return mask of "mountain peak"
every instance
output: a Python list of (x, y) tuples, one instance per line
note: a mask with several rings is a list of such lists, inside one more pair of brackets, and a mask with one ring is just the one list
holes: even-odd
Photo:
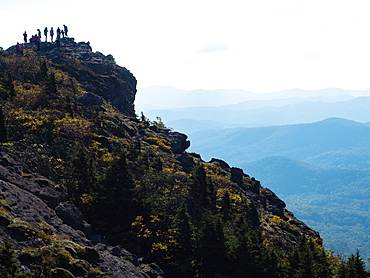
[[(116, 64), (112, 54), (105, 55), (100, 52), (93, 52), (89, 42), (82, 42), (76, 43), (74, 38), (62, 38), (59, 43), (41, 42), (38, 52), (35, 44), (28, 44), (25, 50), (29, 49), (35, 51), (39, 56), (44, 57), (52, 61), (57, 68), (68, 73), (77, 80), (85, 91), (102, 97), (123, 113), (131, 117), (135, 116), (134, 104), (136, 93), (136, 89), (137, 81), (133, 74), (127, 69)], [(13, 46), (6, 51), (11, 52), (15, 52), (15, 47)]]

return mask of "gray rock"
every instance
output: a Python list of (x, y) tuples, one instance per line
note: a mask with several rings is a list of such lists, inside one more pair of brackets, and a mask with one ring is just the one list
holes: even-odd
[(72, 204), (68, 202), (63, 202), (58, 205), (55, 209), (57, 215), (61, 218), (64, 223), (76, 229), (80, 227), (83, 223), (84, 217), (81, 211), (76, 207)]
[(122, 258), (129, 261), (135, 265), (135, 266), (139, 266), (139, 264), (138, 257), (135, 255), (131, 253), (122, 247), (123, 246), (118, 245), (111, 248), (110, 251), (112, 255)]
[(160, 128), (156, 126), (150, 126), (150, 129), (157, 133), (159, 133), (169, 140), (171, 149), (174, 154), (178, 154), (183, 153), (186, 149), (190, 147), (190, 141), (187, 140), (188, 136), (185, 134), (178, 132), (174, 132), (169, 129), (165, 128)]
[(88, 107), (95, 106), (102, 106), (104, 101), (103, 98), (95, 94), (91, 93), (87, 93), (77, 99), (77, 103), (78, 102), (86, 106), (90, 106)]
[(163, 277), (164, 276), (164, 272), (155, 264), (151, 264), (147, 265), (143, 265), (142, 267), (142, 271), (148, 275), (151, 278)]
[(185, 134), (178, 132), (169, 132), (168, 137), (169, 137), (171, 149), (174, 154), (178, 154), (182, 153), (187, 149), (190, 147), (190, 141), (187, 140), (188, 136)]
[(118, 257), (111, 254), (107, 252), (101, 252), (100, 254), (100, 258), (99, 262), (96, 263), (97, 267), (107, 274), (109, 277), (114, 278), (119, 278), (123, 277), (128, 278), (142, 278), (146, 277), (142, 274), (140, 272), (133, 264), (128, 261), (123, 260)]
[[(0, 180), (11, 183), (27, 191), (44, 200), (47, 205), (51, 208), (55, 208), (58, 203), (64, 200), (66, 200), (67, 196), (65, 192), (58, 191), (54, 188), (50, 186), (45, 186), (37, 182), (32, 181), (27, 179), (23, 177), (18, 173), (13, 171), (13, 167), (5, 167), (0, 165)], [(46, 178), (43, 179), (47, 180)], [(37, 177), (40, 178), (40, 176)]]
[(243, 187), (243, 179), (244, 173), (242, 169), (236, 167), (232, 167), (231, 170), (231, 181), (235, 182), (236, 183), (241, 187)]
[(175, 159), (180, 162), (181, 166), (183, 166), (185, 168), (192, 168), (195, 164), (195, 163), (192, 156), (190, 154), (184, 153), (180, 153), (182, 154), (175, 154)]
[(219, 165), (223, 170), (227, 170), (231, 168), (230, 167), (229, 164), (222, 160), (214, 158), (213, 157), (210, 161), (210, 163), (215, 163)]

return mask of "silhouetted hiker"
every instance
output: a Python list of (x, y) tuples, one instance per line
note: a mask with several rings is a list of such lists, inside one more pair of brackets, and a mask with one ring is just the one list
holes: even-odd
[(64, 30), (61, 30), (62, 37), (64, 38), (65, 37), (65, 33)]
[(40, 50), (40, 47), (39, 38), (37, 34), (36, 34), (32, 36), (30, 41), (37, 47), (37, 50)]
[(60, 47), (60, 40), (61, 36), (60, 38), (61, 33), (61, 29), (60, 31), (59, 26), (57, 30), (57, 34), (56, 41), (57, 47)]
[(16, 52), (18, 55), (22, 55), (22, 47), (19, 43), (18, 41), (17, 44), (15, 47)]
[(26, 30), (23, 34), (24, 40), (24, 41), (27, 45), (27, 35)]
[(41, 40), (41, 33), (40, 29), (37, 29), (38, 33), (38, 36)]
[(52, 26), (50, 30), (51, 42), (53, 42), (54, 31)]
[(37, 47), (37, 51), (41, 50), (40, 49), (41, 41), (41, 33), (40, 36), (36, 35), (35, 36), (35, 43)]
[(44, 30), (45, 42), (47, 41), (48, 29), (46, 26)]
[(68, 27), (65, 25), (63, 25), (64, 27), (65, 36), (68, 37)]

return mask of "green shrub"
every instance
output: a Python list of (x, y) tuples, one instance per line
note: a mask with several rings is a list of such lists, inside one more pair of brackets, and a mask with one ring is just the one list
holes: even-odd
[(19, 236), (29, 238), (31, 238), (37, 235), (37, 231), (36, 228), (35, 228), (27, 222), (18, 219), (14, 219), (13, 222), (14, 223), (9, 224), (7, 227)]
[(89, 273), (90, 265), (87, 261), (83, 260), (72, 260), (70, 264), (70, 270), (78, 275), (85, 275)]
[(54, 278), (75, 278), (75, 276), (69, 271), (65, 269), (61, 268), (56, 268), (51, 270), (52, 274), (51, 277)]

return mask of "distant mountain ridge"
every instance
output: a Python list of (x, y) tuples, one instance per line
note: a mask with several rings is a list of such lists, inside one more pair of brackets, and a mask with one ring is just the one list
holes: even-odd
[[(249, 91), (232, 89), (202, 90), (184, 90), (166, 86), (151, 86), (153, 87), (139, 88), (138, 91), (135, 103), (138, 110), (159, 109), (172, 109), (192, 107), (198, 107), (221, 106), (241, 103), (246, 101), (259, 100), (286, 99), (291, 98), (314, 99), (318, 100), (329, 99), (332, 97), (345, 96), (349, 96), (353, 97), (370, 95), (370, 89), (365, 91), (347, 90), (336, 88), (328, 88), (320, 90), (314, 90), (292, 89), (277, 92), (263, 93), (254, 93)], [(164, 98), (167, 102), (162, 102)]]
[(347, 256), (358, 248), (365, 258), (370, 256), (370, 244), (367, 239), (370, 232), (370, 187), (370, 170), (359, 170), (336, 168), (326, 169), (286, 157), (280, 156), (270, 156), (256, 161), (244, 164), (244, 169), (255, 176), (263, 176), (262, 184), (271, 188), (286, 201), (290, 210), (294, 211), (295, 215), (319, 231), (326, 243), (326, 247), (332, 250), (341, 250)]
[(299, 160), (309, 162), (322, 167), (339, 167), (355, 169), (366, 169), (370, 167), (370, 158), (364, 154), (370, 154), (370, 124), (357, 122), (338, 118), (330, 118), (325, 120), (309, 124), (302, 124), (279, 126), (244, 128), (215, 129), (189, 134), (192, 141), (191, 151), (201, 151), (205, 159), (209, 159), (216, 155), (220, 158), (226, 159), (239, 167), (243, 167), (245, 163), (260, 159), (267, 156), (274, 156), (278, 155), (290, 157)]
[[(266, 100), (256, 100), (248, 101), (236, 104), (214, 107), (193, 107), (162, 110), (144, 110), (144, 114), (150, 118), (161, 117), (166, 124), (176, 129), (189, 134), (195, 130), (185, 127), (188, 125), (187, 121), (194, 123), (196, 121), (212, 121), (216, 125), (221, 125), (225, 127), (252, 127), (293, 124), (316, 122), (331, 117), (339, 117), (361, 122), (370, 122), (370, 97), (365, 96), (357, 97), (343, 95), (335, 97), (323, 97), (310, 99), (294, 98)], [(212, 125), (205, 124), (202, 129), (207, 129), (212, 128)]]

